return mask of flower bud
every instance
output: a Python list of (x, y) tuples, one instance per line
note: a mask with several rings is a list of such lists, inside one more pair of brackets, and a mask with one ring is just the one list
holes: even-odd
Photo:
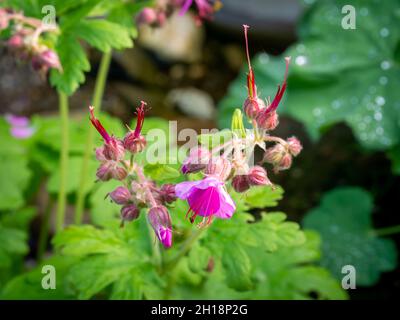
[(104, 155), (104, 147), (98, 147), (100, 148), (96, 148), (95, 155), (96, 153), (96, 158), (98, 161), (102, 161), (102, 162), (107, 160)]
[(49, 68), (53, 68), (56, 69), (61, 70), (61, 64), (58, 56), (57, 53), (52, 50), (48, 49), (43, 52), (39, 54), (39, 58), (43, 65)]
[(24, 45), (24, 41), (22, 36), (18, 34), (14, 34), (7, 42), (7, 44), (10, 49), (15, 50), (22, 48)]
[(248, 178), (250, 185), (258, 186), (263, 185), (270, 185), (272, 184), (269, 179), (268, 179), (266, 170), (263, 167), (259, 166), (255, 166), (251, 168), (250, 168), (248, 176)]
[(120, 213), (121, 211), (121, 219), (124, 221), (131, 221), (136, 219), (139, 217), (140, 211), (138, 207), (134, 204), (129, 204), (122, 207)]
[(190, 150), (189, 155), (185, 160), (181, 169), (181, 170), (183, 174), (192, 173), (198, 172), (206, 168), (207, 165), (210, 159), (210, 154), (209, 150), (199, 146), (196, 146)]
[(293, 156), (297, 156), (301, 151), (302, 150), (302, 146), (299, 140), (295, 137), (292, 137), (287, 139), (287, 142), (289, 146), (289, 150), (290, 152)]
[(239, 193), (242, 193), (246, 191), (250, 188), (250, 185), (249, 180), (247, 175), (236, 175), (232, 180), (232, 185), (235, 191)]
[(0, 8), (0, 31), (7, 29), (9, 25), (9, 20), (7, 12), (5, 9)]
[(148, 215), (148, 219), (156, 235), (161, 243), (167, 248), (171, 247), (172, 243), (172, 225), (170, 216), (167, 210), (164, 206), (155, 206), (157, 207), (152, 207), (149, 211)]
[(124, 168), (116, 166), (112, 169), (112, 178), (120, 181), (125, 179), (127, 175), (127, 171)]
[(157, 19), (157, 11), (152, 8), (147, 7), (143, 8), (141, 12), (137, 15), (136, 20), (137, 24), (140, 25), (144, 24), (145, 25), (151, 25), (155, 23)]
[(113, 137), (111, 137), (109, 142), (104, 143), (104, 149), (103, 153), (106, 159), (111, 160), (118, 161), (123, 159), (125, 155), (125, 150), (122, 142), (119, 140)]
[(259, 98), (251, 99), (253, 98), (247, 98), (244, 103), (243, 108), (244, 111), (246, 115), (249, 119), (255, 119), (260, 112), (262, 110), (266, 108), (265, 104), (263, 100)]
[(123, 146), (124, 144), (125, 149), (132, 153), (137, 153), (142, 152), (145, 148), (147, 143), (145, 137), (141, 135), (136, 136), (134, 131), (129, 131), (126, 135), (123, 141)]
[(267, 112), (266, 111), (259, 113), (259, 114), (256, 119), (258, 126), (263, 129), (270, 131), (275, 129), (278, 126), (279, 122), (278, 115), (275, 111)]
[(118, 187), (114, 190), (114, 191), (109, 194), (111, 198), (116, 204), (123, 205), (127, 204), (131, 199), (131, 194), (127, 188), (122, 186)]
[(113, 177), (112, 172), (113, 171), (112, 166), (110, 163), (102, 163), (97, 170), (96, 175), (99, 180), (103, 181), (107, 181), (111, 179)]
[(164, 203), (170, 203), (174, 202), (177, 198), (175, 192), (175, 185), (171, 184), (165, 184), (161, 186), (160, 192), (161, 198)]
[(282, 145), (280, 144), (276, 144), (276, 145), (266, 150), (263, 161), (270, 163), (274, 166), (275, 171), (279, 171), (288, 169), (291, 165), (292, 161), (292, 157), (288, 150)]
[(221, 157), (216, 157), (218, 158), (211, 158), (204, 172), (208, 175), (216, 176), (219, 180), (224, 181), (228, 178), (231, 172), (232, 168), (230, 161), (225, 158)]

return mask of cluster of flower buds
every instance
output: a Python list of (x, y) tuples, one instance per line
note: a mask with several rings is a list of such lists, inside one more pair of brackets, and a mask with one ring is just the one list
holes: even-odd
[(154, 230), (156, 235), (162, 244), (166, 247), (172, 246), (172, 228), (171, 219), (166, 206), (176, 200), (174, 185), (168, 184), (157, 186), (155, 182), (148, 179), (144, 174), (143, 169), (138, 163), (134, 162), (134, 155), (143, 151), (146, 145), (146, 138), (141, 134), (145, 116), (145, 109), (146, 103), (142, 101), (140, 106), (137, 109), (137, 121), (135, 130), (129, 129), (124, 138), (120, 139), (112, 135), (110, 135), (95, 116), (93, 107), (89, 107), (90, 115), (90, 120), (103, 139), (103, 145), (96, 149), (96, 159), (101, 163), (96, 173), (98, 180), (105, 181), (114, 179), (122, 182), (124, 184), (111, 191), (108, 195), (113, 202), (121, 206), (121, 227), (126, 222), (138, 219), (141, 209), (148, 208), (148, 220)]
[[(230, 182), (234, 190), (240, 193), (246, 192), (251, 186), (273, 186), (264, 167), (260, 165), (252, 165), (250, 160), (254, 158), (254, 151), (256, 146), (260, 146), (265, 152), (262, 163), (266, 162), (272, 164), (275, 172), (287, 169), (291, 166), (292, 158), (296, 156), (301, 152), (302, 146), (298, 139), (293, 137), (286, 140), (272, 136), (268, 133), (278, 126), (278, 117), (276, 110), (286, 90), (288, 70), (290, 59), (286, 58), (286, 69), (283, 84), (279, 86), (275, 97), (272, 102), (263, 100), (258, 97), (254, 73), (251, 65), (249, 53), (247, 31), (249, 27), (245, 25), (244, 28), (249, 71), (247, 78), (248, 96), (244, 103), (244, 111), (249, 121), (253, 126), (253, 130), (244, 129), (242, 114), (240, 110), (235, 111), (232, 121), (233, 136), (230, 140), (210, 149), (198, 146), (192, 149), (183, 164), (181, 169), (183, 174), (202, 172), (204, 176), (202, 180), (184, 182), (175, 186), (176, 197), (187, 200), (189, 207), (190, 219), (192, 223), (198, 215), (204, 218), (200, 225), (209, 224), (214, 216), (223, 219), (230, 218), (235, 210), (235, 205), (227, 190), (226, 185)], [(266, 148), (269, 143), (275, 143), (272, 147)]]
[(217, 0), (157, 0), (154, 7), (145, 7), (138, 15), (136, 19), (138, 24), (149, 25), (155, 27), (161, 27), (174, 12), (178, 11), (180, 15), (185, 14), (189, 9), (194, 4), (197, 10), (196, 20), (200, 25), (204, 20), (208, 20), (212, 19), (214, 13), (222, 7), (221, 1)]
[(26, 61), (30, 61), (32, 68), (36, 71), (43, 77), (45, 77), (50, 69), (56, 69), (62, 72), (62, 67), (57, 53), (51, 49), (41, 41), (41, 36), (48, 32), (58, 32), (57, 26), (44, 24), (41, 20), (24, 16), (22, 13), (18, 13), (11, 10), (0, 8), (0, 32), (8, 28), (11, 28), (11, 34), (6, 44), (8, 48), (19, 60)]

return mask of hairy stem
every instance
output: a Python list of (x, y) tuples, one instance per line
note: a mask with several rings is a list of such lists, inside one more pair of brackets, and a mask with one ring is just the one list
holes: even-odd
[[(79, 224), (82, 222), (84, 207), (85, 199), (87, 194), (86, 189), (87, 182), (89, 178), (88, 172), (90, 159), (92, 153), (94, 136), (95, 129), (91, 125), (88, 130), (86, 141), (86, 147), (84, 152), (81, 170), (80, 181), (77, 197), (77, 201), (75, 211), (75, 215), (74, 220), (75, 224)], [(94, 110), (100, 110), (106, 82), (110, 64), (112, 55), (111, 49), (109, 52), (104, 53), (101, 62), (99, 70), (97, 76), (94, 94), (92, 104), (97, 108)]]
[(66, 94), (59, 92), (59, 107), (61, 123), (61, 143), (60, 166), (60, 183), (59, 188), (57, 208), (56, 217), (56, 231), (58, 232), (62, 230), (64, 225), (66, 206), (66, 186), (68, 174), (68, 164), (69, 142), (69, 131), (68, 98)]

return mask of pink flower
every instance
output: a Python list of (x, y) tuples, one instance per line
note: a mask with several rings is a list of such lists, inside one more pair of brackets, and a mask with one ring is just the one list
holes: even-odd
[(11, 115), (7, 115), (6, 118), (7, 122), (11, 125), (10, 132), (13, 137), (17, 139), (26, 139), (30, 137), (34, 134), (34, 128), (30, 127), (30, 123), (28, 118), (19, 116)]
[[(198, 19), (199, 21), (209, 19), (207, 20), (211, 19), (215, 11), (216, 11), (212, 1), (208, 0), (186, 0), (184, 1), (183, 1), (181, 9), (179, 14), (182, 15), (186, 13), (192, 5), (194, 1), (195, 2), (198, 12)], [(220, 2), (215, 2), (218, 3)]]
[(137, 153), (143, 151), (147, 143), (145, 137), (140, 133), (143, 127), (145, 116), (145, 110), (146, 102), (141, 101), (141, 105), (136, 109), (137, 113), (137, 122), (135, 130), (130, 130), (126, 135), (123, 141), (124, 148), (133, 153)]
[(170, 216), (167, 210), (164, 206), (155, 206), (157, 207), (152, 207), (149, 211), (148, 215), (148, 219), (155, 233), (159, 240), (164, 246), (164, 247), (168, 248), (172, 246), (172, 225)]
[(235, 204), (225, 188), (223, 182), (213, 177), (208, 177), (201, 180), (184, 182), (180, 183), (175, 186), (175, 192), (177, 197), (184, 200), (187, 200), (190, 207), (188, 214), (192, 212), (190, 219), (192, 223), (197, 215), (208, 218), (206, 223), (210, 223), (213, 216), (223, 219), (231, 218), (236, 208)]

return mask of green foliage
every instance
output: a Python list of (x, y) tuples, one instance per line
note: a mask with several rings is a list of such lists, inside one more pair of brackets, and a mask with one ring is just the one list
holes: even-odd
[(392, 240), (380, 238), (374, 233), (372, 223), (371, 217), (373, 206), (372, 199), (369, 193), (359, 188), (340, 188), (329, 192), (323, 197), (320, 206), (310, 211), (304, 219), (304, 227), (316, 230), (320, 233), (323, 240), (322, 250), (323, 250), (321, 265), (327, 268), (340, 280), (343, 276), (341, 272), (343, 266), (348, 265), (353, 265), (357, 273), (357, 284), (365, 286), (370, 286), (375, 284), (379, 279), (380, 273), (392, 270), (396, 267), (397, 261), (397, 253), (395, 244)]
[(26, 16), (43, 18), (42, 8), (46, 5), (51, 5), (55, 8), (60, 31), (57, 36), (46, 39), (48, 45), (56, 50), (59, 56), (63, 69), (62, 71), (52, 70), (50, 80), (51, 84), (61, 91), (68, 95), (74, 93), (85, 80), (85, 72), (89, 71), (91, 67), (86, 51), (86, 47), (81, 41), (85, 42), (90, 46), (104, 52), (108, 52), (112, 49), (118, 50), (133, 47), (132, 37), (136, 37), (136, 29), (133, 17), (148, 1), (143, 1), (139, 4), (128, 3), (123, 0), (115, 0), (111, 1), (103, 0), (67, 0), (31, 1), (7, 0), (4, 5), (9, 6), (19, 11), (23, 11)]
[[(370, 149), (386, 150), (400, 143), (400, 97), (397, 89), (400, 85), (398, 51), (400, 32), (398, 27), (400, 20), (396, 8), (398, 4), (397, 0), (391, 0), (382, 2), (371, 0), (358, 0), (351, 3), (357, 11), (356, 30), (346, 30), (341, 27), (342, 17), (341, 8), (349, 2), (341, 0), (316, 1), (305, 15), (299, 27), (299, 42), (287, 50), (281, 57), (274, 58), (262, 53), (253, 59), (253, 67), (259, 90), (263, 96), (273, 95), (277, 85), (283, 80), (284, 66), (283, 56), (292, 56), (292, 62), (288, 82), (288, 89), (280, 111), (303, 122), (313, 138), (317, 138), (325, 128), (337, 122), (344, 121), (352, 128), (355, 135), (363, 146)], [(230, 115), (238, 103), (242, 103), (246, 96), (244, 76), (246, 72), (245, 66), (239, 78), (230, 87), (228, 96), (220, 103), (220, 127), (229, 127)]]
[(9, 132), (9, 126), (2, 117), (0, 120), (0, 141), (0, 161), (2, 165), (0, 167), (0, 210), (16, 209), (24, 205), (25, 201), (24, 196), (24, 192), (28, 185), (31, 177), (26, 156), (26, 148), (23, 142), (12, 137)]
[(150, 177), (152, 180), (160, 182), (167, 182), (173, 180), (174, 180), (180, 176), (181, 174), (178, 170), (170, 166), (162, 164), (147, 164), (144, 168), (144, 169), (146, 176)]

